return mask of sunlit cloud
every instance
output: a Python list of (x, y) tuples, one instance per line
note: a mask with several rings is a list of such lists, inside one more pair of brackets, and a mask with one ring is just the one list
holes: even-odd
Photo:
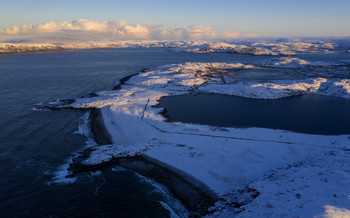
[(182, 27), (171, 30), (161, 29), (160, 26), (153, 26), (137, 24), (129, 24), (125, 21), (102, 21), (102, 22), (84, 19), (79, 19), (75, 21), (71, 21), (55, 22), (51, 21), (46, 23), (35, 25), (27, 25), (8, 27), (4, 29), (0, 29), (0, 35), (5, 36), (15, 36), (19, 37), (30, 36), (36, 36), (45, 37), (49, 36), (60, 37), (81, 37), (85, 39), (97, 39), (103, 37), (103, 38), (118, 39), (163, 39), (168, 40), (172, 39), (174, 40), (209, 39), (227, 39), (232, 38), (257, 36), (253, 34), (242, 35), (238, 32), (232, 31), (217, 31), (211, 26), (203, 26), (199, 25)]
[(158, 33), (155, 37), (159, 38), (168, 39), (178, 39), (176, 40), (183, 39), (205, 39), (226, 38), (236, 38), (240, 36), (241, 35), (237, 32), (229, 31), (215, 31), (214, 28), (215, 27), (207, 26), (195, 25), (197, 26), (186, 26), (169, 31), (167, 30), (163, 30)]
[(80, 35), (103, 36), (110, 35), (119, 38), (129, 38), (133, 39), (142, 38), (147, 38), (149, 35), (149, 31), (148, 27), (139, 24), (135, 25), (130, 25), (125, 21), (105, 21), (101, 22), (83, 19), (80, 19), (72, 22), (67, 21), (59, 22), (53, 22), (53, 21), (42, 24), (35, 25), (24, 25), (21, 27), (15, 26), (0, 30), (0, 34), (11, 35), (45, 35), (68, 36)]
[(325, 211), (325, 213), (317, 217), (348, 217), (350, 216), (350, 210), (345, 208), (336, 207), (328, 205), (326, 205), (325, 207), (324, 205)]

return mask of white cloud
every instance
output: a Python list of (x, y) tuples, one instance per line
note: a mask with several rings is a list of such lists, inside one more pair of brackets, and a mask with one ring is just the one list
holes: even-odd
[(213, 27), (209, 26), (205, 26), (198, 25), (194, 26), (186, 26), (170, 31), (164, 30), (160, 32), (159, 36), (160, 38), (169, 39), (204, 39), (223, 38), (236, 38), (240, 35), (238, 32), (220, 31), (215, 31)]
[(0, 30), (0, 34), (11, 35), (25, 35), (29, 34), (34, 35), (53, 35), (64, 36), (79, 35), (79, 34), (96, 36), (100, 35), (104, 36), (108, 35), (123, 38), (147, 38), (149, 33), (147, 26), (137, 25), (130, 25), (125, 21), (114, 21), (110, 22), (106, 21), (101, 22), (83, 19), (80, 19), (72, 22), (67, 21), (59, 22), (53, 22), (53, 21), (42, 24), (35, 25), (24, 25), (21, 27), (13, 26), (12, 28), (8, 28)]
[(35, 25), (24, 25), (20, 27), (14, 25), (12, 28), (0, 29), (0, 35), (24, 36), (29, 35), (65, 37), (79, 37), (95, 39), (101, 37), (107, 37), (117, 39), (174, 39), (178, 40), (185, 39), (211, 39), (218, 38), (222, 39), (227, 38), (236, 38), (242, 36), (238, 32), (228, 31), (215, 31), (213, 27), (209, 26), (203, 26), (199, 25), (195, 26), (186, 26), (172, 30), (166, 30), (145, 25), (138, 24), (134, 25), (129, 24), (125, 21), (104, 21), (102, 22), (84, 19), (80, 19), (75, 21), (71, 21), (55, 22), (51, 21), (46, 23)]

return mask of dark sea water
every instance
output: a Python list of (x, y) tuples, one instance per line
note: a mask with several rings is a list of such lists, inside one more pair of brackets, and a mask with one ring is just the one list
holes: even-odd
[(274, 129), (279, 129), (312, 134), (335, 135), (350, 134), (350, 100), (342, 98), (314, 95), (295, 96), (286, 98), (272, 100), (266, 99), (252, 99), (226, 95), (216, 94), (185, 94), (187, 95), (167, 96), (161, 99), (159, 107), (163, 107), (167, 109), (165, 115), (169, 117), (169, 121), (195, 123), (215, 126), (234, 127), (244, 128), (251, 127), (258, 127)]
[(280, 69), (273, 70), (269, 69), (270, 70), (254, 69), (251, 69), (247, 70), (240, 70), (233, 73), (231, 74), (233, 75), (228, 75), (232, 78), (242, 80), (280, 80), (292, 78), (295, 75), (291, 75), (287, 73), (289, 72), (285, 72)]
[(54, 176), (74, 153), (84, 148), (86, 139), (81, 135), (75, 133), (84, 120), (85, 112), (72, 110), (50, 111), (36, 111), (32, 108), (39, 103), (47, 104), (61, 98), (77, 98), (99, 90), (110, 90), (120, 78), (136, 73), (143, 69), (168, 64), (188, 62), (237, 62), (246, 63), (272, 58), (246, 55), (220, 54), (198, 54), (170, 52), (166, 49), (128, 49), (107, 49), (60, 51), (4, 55), (0, 55), (0, 203), (0, 217), (67, 217), (87, 216), (110, 217), (166, 217), (171, 214), (164, 206), (164, 202), (178, 212), (177, 203), (160, 187), (139, 176), (133, 172), (124, 170), (112, 170), (114, 166), (108, 166), (93, 172), (80, 174), (74, 183), (54, 183)]
[(331, 62), (335, 62), (341, 60), (346, 60), (350, 59), (350, 53), (304, 53), (306, 54), (301, 54), (297, 55), (298, 58), (303, 59), (310, 61), (320, 61)]

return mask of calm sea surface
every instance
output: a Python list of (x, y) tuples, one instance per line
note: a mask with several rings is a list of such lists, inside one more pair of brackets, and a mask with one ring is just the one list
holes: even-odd
[[(74, 183), (52, 183), (53, 176), (72, 154), (85, 146), (85, 137), (75, 133), (82, 121), (85, 112), (71, 110), (53, 111), (37, 111), (33, 110), (34, 105), (41, 103), (46, 104), (61, 98), (77, 98), (99, 90), (108, 90), (112, 89), (116, 81), (125, 76), (136, 73), (145, 68), (150, 68), (167, 64), (189, 62), (237, 62), (246, 63), (272, 58), (246, 55), (222, 54), (197, 54), (172, 52), (167, 49), (128, 49), (106, 49), (63, 51), (4, 55), (0, 55), (0, 203), (0, 217), (82, 216), (147, 217), (160, 217), (169, 216), (169, 212), (162, 204), (166, 203), (176, 211), (181, 211), (176, 204), (161, 187), (155, 185), (133, 172), (115, 168), (108, 166), (93, 172), (80, 174)], [(350, 59), (349, 55), (340, 57), (330, 56), (334, 59)], [(313, 55), (303, 55), (304, 59), (315, 59)], [(318, 59), (328, 59), (321, 55)]]
[(167, 96), (160, 100), (160, 106), (167, 109), (165, 115), (169, 117), (169, 121), (180, 122), (195, 123), (216, 126), (245, 128), (250, 127), (257, 127), (275, 129), (279, 129), (297, 132), (313, 134), (332, 135), (350, 134), (350, 100), (342, 98), (314, 95), (310, 95), (296, 96), (274, 100), (254, 99), (218, 94), (185, 94), (187, 95)]

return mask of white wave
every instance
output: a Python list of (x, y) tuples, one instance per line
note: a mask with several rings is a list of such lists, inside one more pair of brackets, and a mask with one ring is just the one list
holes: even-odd
[(85, 148), (91, 147), (93, 146), (97, 146), (97, 143), (94, 141), (90, 125), (90, 121), (89, 116), (90, 116), (90, 112), (87, 112), (83, 114), (83, 115), (79, 120), (78, 129), (73, 133), (83, 136), (85, 140)]
[(89, 174), (92, 182), (93, 181), (97, 179), (100, 179), (101, 180), (100, 185), (99, 183), (95, 189), (95, 192), (94, 193), (96, 197), (98, 194), (99, 189), (104, 185), (106, 181), (104, 176), (102, 172), (103, 171), (97, 171), (93, 172), (90, 172)]
[(111, 169), (111, 170), (115, 172), (121, 172), (126, 171), (128, 170), (123, 167), (119, 166), (116, 166)]
[(164, 201), (160, 201), (161, 205), (170, 212), (170, 214), (176, 215), (171, 217), (188, 217), (189, 214), (185, 207), (184, 207), (180, 201), (173, 197), (166, 187), (158, 183), (152, 179), (146, 177), (140, 174), (135, 172), (135, 174), (141, 181), (154, 187), (153, 191), (161, 195)]
[(62, 184), (60, 185), (67, 184), (71, 184), (75, 182), (76, 182), (77, 178), (76, 177), (70, 178), (72, 177), (66, 178), (71, 174), (68, 170), (69, 165), (72, 161), (71, 157), (70, 159), (65, 160), (66, 163), (62, 165), (57, 169), (53, 171), (50, 170), (46, 172), (47, 175), (51, 175), (53, 177), (48, 181), (46, 183), (47, 185), (58, 184)]
[(174, 211), (171, 207), (164, 202), (163, 201), (159, 201), (159, 202), (164, 208), (170, 212), (170, 218), (179, 218), (179, 217)]

